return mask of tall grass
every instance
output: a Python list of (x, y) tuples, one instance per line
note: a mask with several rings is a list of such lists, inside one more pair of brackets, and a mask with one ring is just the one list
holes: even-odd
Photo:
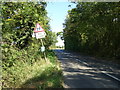
[[(37, 53), (38, 57), (37, 56), (37, 60), (34, 60), (34, 56), (29, 56), (29, 59), (28, 57), (26, 58), (30, 60), (27, 60), (27, 63), (25, 60), (21, 60), (19, 59), (14, 61), (13, 65), (11, 67), (3, 68), (2, 73), (3, 78), (2, 83), (2, 88), (38, 88), (42, 89), (49, 88), (61, 88), (62, 86), (62, 72), (60, 68), (60, 66), (55, 55), (52, 51), (47, 51), (46, 54), (47, 52), (46, 56), (47, 54), (47, 60), (51, 61), (50, 62), (46, 62), (43, 58), (40, 57), (39, 53)], [(25, 58), (27, 57), (23, 56), (24, 59), (27, 59)], [(29, 61), (31, 62), (28, 62)]]

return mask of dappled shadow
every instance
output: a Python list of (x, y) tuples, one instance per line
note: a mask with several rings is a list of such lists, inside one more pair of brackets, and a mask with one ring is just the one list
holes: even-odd
[[(98, 69), (102, 71), (105, 71), (110, 74), (115, 76), (116, 77), (120, 79), (120, 65), (119, 64), (111, 63), (111, 62), (99, 59), (97, 59), (94, 57), (87, 56), (78, 54), (79, 53), (75, 53), (66, 51), (62, 51), (62, 52), (69, 53), (69, 54), (65, 55), (67, 54), (64, 55), (64, 53), (63, 54), (64, 57), (65, 56), (64, 58), (69, 58), (69, 60), (74, 61), (77, 59), (81, 61), (86, 63), (87, 61), (87, 66), (91, 66), (90, 67)], [(82, 64), (84, 63), (78, 62), (76, 62)], [(60, 60), (62, 60), (61, 58)]]
[(21, 88), (36, 88), (40, 89), (51, 88), (62, 88), (62, 83), (61, 78), (62, 80), (62, 74), (61, 70), (58, 70), (54, 68), (48, 67), (50, 68), (47, 68), (41, 73), (37, 75), (35, 76), (37, 77), (33, 77), (29, 79), (22, 85), (21, 84)]
[(100, 72), (96, 70), (96, 71), (92, 69), (84, 69), (76, 68), (72, 68), (73, 66), (70, 67), (70, 65), (68, 68), (64, 68), (64, 75), (65, 83), (64, 81), (65, 85), (69, 86), (67, 87), (77, 88), (75, 87), (80, 88), (116, 88), (120, 87), (118, 84), (118, 82), (114, 81), (114, 82), (111, 80), (112, 79), (104, 75)]
[[(101, 64), (105, 65), (104, 64), (99, 62), (90, 60), (88, 58), (88, 62), (87, 63), (90, 65), (85, 65), (85, 64), (78, 61), (75, 59), (81, 59), (81, 61), (86, 62), (86, 60), (86, 59), (76, 56), (71, 53), (66, 52), (62, 51), (59, 52), (59, 51), (60, 50), (56, 51), (56, 53), (58, 57), (58, 58), (62, 64), (61, 66), (62, 66), (64, 78), (64, 87), (67, 88), (119, 88), (120, 86), (120, 85), (117, 81), (113, 80), (109, 77), (104, 75), (99, 69), (101, 67), (102, 69), (102, 66)], [(106, 68), (108, 67), (106, 66), (105, 66)], [(112, 71), (111, 73), (113, 73)]]

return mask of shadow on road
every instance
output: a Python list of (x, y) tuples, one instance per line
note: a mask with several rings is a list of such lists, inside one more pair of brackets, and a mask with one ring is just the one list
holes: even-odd
[[(118, 82), (113, 80), (107, 76), (103, 75), (98, 69), (99, 69), (101, 64), (99, 65), (94, 61), (88, 61), (88, 66), (84, 65), (84, 64), (77, 61), (78, 57), (81, 61), (85, 61), (84, 58), (81, 58), (69, 52), (67, 52), (63, 50), (55, 50), (55, 52), (57, 56), (61, 63), (61, 66), (63, 70), (64, 81), (64, 85), (62, 85), (66, 88), (119, 88), (120, 86)], [(90, 65), (93, 65), (94, 63), (94, 67)]]

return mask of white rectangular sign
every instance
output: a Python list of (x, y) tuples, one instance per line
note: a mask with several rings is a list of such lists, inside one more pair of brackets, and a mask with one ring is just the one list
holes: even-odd
[(45, 38), (46, 34), (45, 32), (37, 32), (36, 34), (35, 32), (35, 36), (37, 39), (41, 38)]

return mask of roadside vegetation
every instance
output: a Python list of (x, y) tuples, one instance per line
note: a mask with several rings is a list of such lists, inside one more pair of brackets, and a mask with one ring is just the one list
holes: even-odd
[[(41, 56), (39, 52), (36, 54), (34, 54), (38, 56), (37, 57), (33, 55), (29, 56), (31, 55), (26, 54), (26, 56), (21, 54), (21, 56), (20, 54), (16, 61), (14, 61), (13, 65), (8, 68), (9, 67), (4, 67), (2, 73), (3, 78), (1, 79), (3, 79), (2, 84), (3, 86), (1, 87), (6, 88), (37, 88), (41, 89), (50, 88), (62, 88), (62, 72), (59, 64), (55, 55), (52, 51), (48, 51), (50, 52), (47, 52), (47, 60), (51, 61), (50, 62), (46, 62), (44, 58), (41, 58)], [(32, 61), (32, 60), (36, 60), (37, 61)], [(26, 60), (28, 61), (25, 61)]]
[(68, 14), (64, 24), (64, 30), (63, 34), (65, 43), (65, 49), (68, 50), (76, 51), (89, 54), (92, 55), (103, 57), (118, 59), (120, 59), (120, 44), (119, 40), (120, 36), (120, 17), (119, 13), (120, 9), (120, 2), (75, 2), (76, 4), (76, 8), (72, 8), (74, 9), (68, 11)]
[[(1, 43), (2, 51), (2, 81), (1, 79), (2, 84), (2, 88), (38, 88), (42, 89), (47, 88), (57, 88), (62, 87), (62, 73), (60, 67), (60, 66), (55, 55), (53, 51), (49, 50), (49, 47), (57, 42), (56, 38), (56, 34), (50, 31), (49, 32), (50, 27), (49, 22), (49, 18), (47, 17), (47, 13), (45, 9), (45, 8), (47, 4), (44, 2), (1, 2), (2, 11), (1, 16), (2, 14), (2, 23), (1, 21), (2, 29), (2, 39)], [(47, 60), (45, 60), (45, 56), (40, 50), (41, 45), (42, 47), (41, 40), (39, 39), (33, 38), (32, 35), (34, 28), (36, 23), (40, 23), (40, 24), (44, 29), (46, 33), (46, 37), (42, 39), (44, 45), (46, 49), (45, 51)]]

